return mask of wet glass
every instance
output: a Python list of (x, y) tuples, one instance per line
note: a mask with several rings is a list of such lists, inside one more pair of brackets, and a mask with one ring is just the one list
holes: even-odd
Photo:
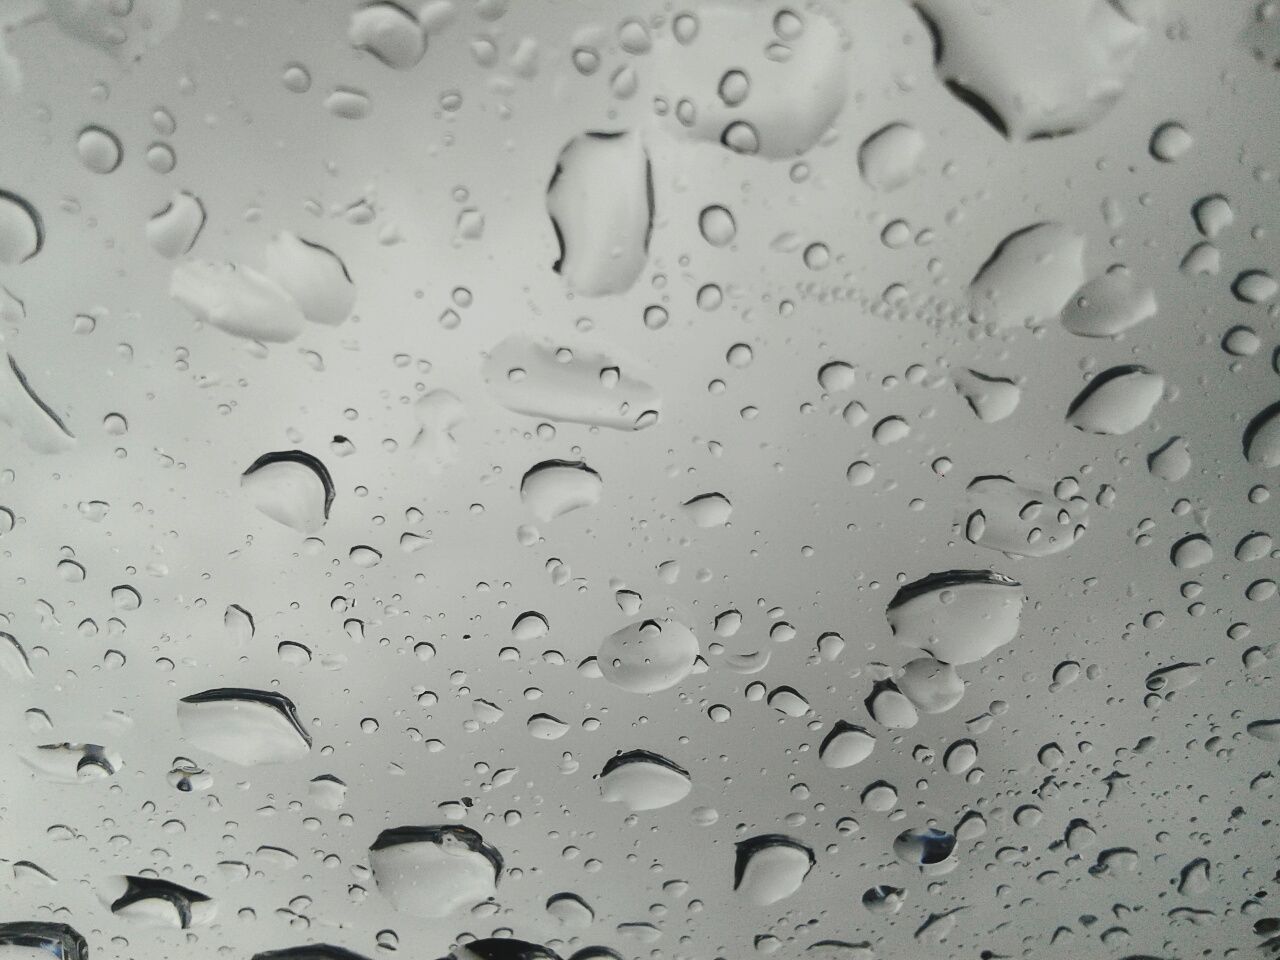
[(756, 954), (826, 960), (1245, 957), (1280, 952), (1276, 814), (1280, 729), (1275, 482), (1280, 478), (1280, 123), (1280, 5), (1273, 0), (947, 0), (625, 2), (609, 0), (7, 0), (0, 12), (0, 436), (0, 960), (211, 957), (307, 960), (454, 956), (459, 960), (731, 960)]

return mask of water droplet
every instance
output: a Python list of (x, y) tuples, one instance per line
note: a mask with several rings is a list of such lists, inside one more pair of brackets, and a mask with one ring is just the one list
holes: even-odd
[(294, 761), (307, 756), (311, 747), (311, 739), (300, 724), (292, 701), (278, 693), (236, 688), (219, 688), (184, 697), (178, 704), (177, 716), (184, 738), (199, 748), (225, 760), (244, 766)]
[(978, 661), (1013, 639), (1019, 630), (1023, 596), (1019, 582), (999, 574), (986, 571), (957, 570), (933, 574), (900, 588), (886, 610), (889, 627), (899, 642), (922, 649), (945, 663), (962, 664)]
[(607, 802), (621, 802), (631, 811), (655, 810), (677, 803), (690, 793), (692, 786), (689, 772), (664, 756), (645, 750), (633, 750), (613, 756), (604, 766), (599, 776), (601, 798)]
[(259, 511), (274, 520), (302, 534), (312, 534), (320, 530), (328, 519), (336, 492), (329, 474), (322, 461), (303, 451), (291, 450), (263, 454), (246, 469), (241, 477), (241, 487)]
[(416, 65), (426, 53), (427, 36), (414, 16), (398, 4), (384, 0), (375, 0), (359, 7), (352, 13), (348, 31), (349, 42), (356, 48), (370, 53), (385, 65), (398, 70), (407, 70)]
[(537, 520), (550, 521), (571, 511), (591, 506), (598, 503), (603, 493), (603, 483), (599, 474), (584, 463), (559, 460), (549, 460), (537, 464), (525, 473), (520, 486), (520, 496)]
[(736, 844), (733, 889), (755, 906), (768, 906), (796, 893), (816, 862), (813, 850), (798, 841), (781, 834), (766, 834), (741, 841)]
[(1083, 432), (1102, 435), (1123, 435), (1135, 429), (1148, 419), (1164, 393), (1164, 378), (1142, 365), (1126, 365), (1111, 368), (1097, 375), (1072, 402), (1067, 412), (1066, 423)]
[(883, 192), (892, 192), (908, 184), (919, 172), (920, 162), (926, 143), (924, 136), (914, 127), (905, 123), (895, 122), (879, 129), (864, 140), (858, 150), (858, 164), (862, 177), (868, 185)]
[(123, 147), (114, 133), (101, 127), (89, 126), (82, 130), (77, 138), (76, 149), (79, 158), (85, 168), (96, 174), (108, 174), (114, 172), (121, 164), (123, 157)]
[(465, 907), (472, 907), (494, 895), (503, 869), (503, 857), (477, 831), (462, 826), (445, 825), (441, 826), (407, 826), (384, 830), (369, 849), (369, 864), (379, 890), (397, 911), (428, 919), (443, 918)]
[(1082, 235), (1060, 223), (1046, 222), (1027, 227), (1012, 234), (1003, 240), (975, 276), (970, 285), (971, 310), (978, 319), (991, 322), (1000, 327), (1011, 327), (1044, 322), (1059, 315), (1073, 294), (1084, 282), (1083, 256), (1085, 241)]
[(628, 132), (606, 133), (588, 132), (571, 140), (561, 152), (547, 192), (546, 206), (560, 245), (560, 256), (553, 267), (577, 294), (594, 297), (625, 292), (633, 285), (646, 264), (654, 214), (652, 175), (649, 158), (639, 134)]
[(13, 265), (22, 263), (37, 255), (42, 249), (44, 241), (44, 230), (42, 218), (34, 206), (21, 196), (0, 188), (0, 264)]
[(633, 693), (651, 693), (667, 689), (680, 682), (692, 672), (699, 651), (697, 638), (686, 626), (674, 620), (644, 620), (626, 626), (606, 637), (600, 646), (597, 657), (603, 676), (616, 686)]

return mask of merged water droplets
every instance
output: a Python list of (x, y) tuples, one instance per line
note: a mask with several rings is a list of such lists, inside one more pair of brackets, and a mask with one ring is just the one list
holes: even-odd
[(954, 570), (930, 575), (900, 588), (885, 610), (889, 625), (898, 642), (924, 650), (945, 663), (960, 664), (976, 662), (1013, 640), (1019, 629), (1024, 597), (1020, 583), (1004, 575), (987, 571)]
[(832, 12), (814, 5), (801, 10), (764, 4), (751, 8), (719, 3), (701, 6), (697, 11), (698, 31), (683, 42), (676, 35), (656, 47), (658, 94), (674, 107), (665, 126), (671, 133), (722, 145), (735, 153), (772, 159), (792, 158), (811, 150), (841, 113), (849, 93), (847, 80), (848, 42), (843, 25), (836, 21)]
[(966, 489), (967, 513), (965, 521), (965, 537), (972, 543), (1015, 556), (1042, 557), (1060, 552), (1072, 546), (1084, 534), (1087, 524), (1084, 514), (1089, 502), (1078, 493), (1078, 483), (1063, 480), (1053, 491), (1018, 483), (1007, 476), (977, 477)]
[(397, 911), (423, 918), (442, 918), (462, 909), (473, 907), (494, 895), (503, 870), (503, 857), (477, 831), (458, 825), (408, 826), (384, 830), (369, 849), (369, 864), (379, 890)]
[(1259, 466), (1269, 468), (1280, 466), (1280, 401), (1262, 410), (1249, 421), (1245, 429), (1243, 439), (1244, 454), (1249, 463)]
[(114, 172), (120, 165), (123, 159), (123, 148), (118, 138), (113, 132), (99, 126), (90, 126), (83, 129), (77, 137), (76, 151), (81, 162), (89, 171), (98, 174), (108, 174)]
[(602, 641), (597, 656), (602, 675), (611, 683), (631, 693), (652, 693), (667, 689), (677, 684), (692, 672), (699, 653), (698, 641), (689, 628), (674, 620), (645, 619), (617, 630)]
[(934, 37), (937, 71), (955, 96), (973, 108), (1002, 135), (1018, 141), (1072, 134), (1084, 130), (1105, 116), (1125, 92), (1135, 71), (1138, 55), (1148, 39), (1148, 23), (1126, 15), (1123, 6), (1106, 0), (1070, 0), (1046, 6), (1027, 1), (989, 9), (949, 3), (945, 0), (921, 0), (916, 6)]
[[(328, 325), (339, 325), (350, 313), (355, 297), (354, 285), (343, 263), (331, 250), (285, 231), (277, 235), (265, 248), (266, 269), (261, 272), (242, 263), (189, 260), (176, 267), (171, 276), (169, 293), (198, 320), (236, 336), (264, 342), (287, 342), (302, 333), (305, 321)], [(188, 205), (180, 221), (163, 225), (178, 236), (163, 238), (167, 250), (184, 244), (189, 249), (203, 222), (203, 208), (197, 213)]]
[(841, 720), (836, 722), (823, 740), (819, 752), (822, 762), (830, 768), (841, 769), (856, 765), (870, 757), (875, 747), (876, 738), (861, 726)]

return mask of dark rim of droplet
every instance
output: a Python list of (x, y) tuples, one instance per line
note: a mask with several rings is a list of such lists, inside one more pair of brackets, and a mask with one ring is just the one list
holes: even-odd
[(624, 766), (637, 763), (649, 764), (663, 767), (689, 779), (691, 774), (684, 768), (670, 759), (660, 754), (644, 749), (634, 749), (613, 756), (605, 763), (601, 771), (601, 777), (606, 776)]
[(252, 960), (368, 960), (364, 956), (339, 946), (321, 943), (304, 945), (264, 952), (253, 955)]
[(583, 461), (572, 461), (556, 459), (539, 462), (529, 469), (522, 477), (520, 490), (523, 496), (526, 486), (533, 477), (542, 471), (554, 469), (569, 469), (576, 470), (600, 479), (600, 474)]
[(482, 960), (562, 960), (556, 952), (543, 945), (506, 937), (498, 938), (480, 938), (469, 943), (452, 955), (456, 958), (461, 951), (478, 957)]
[(68, 439), (75, 440), (74, 436), (59, 415), (55, 412), (34, 392), (25, 375), (18, 365), (16, 359), (10, 354), (8, 358), (10, 367), (14, 375), (32, 402), (37, 405)]
[(925, 577), (901, 587), (886, 607), (886, 611), (891, 611), (919, 597), (929, 593), (971, 585), (979, 585), (1018, 588), (1022, 586), (1020, 582), (1002, 574), (987, 570), (951, 570), (931, 574)]

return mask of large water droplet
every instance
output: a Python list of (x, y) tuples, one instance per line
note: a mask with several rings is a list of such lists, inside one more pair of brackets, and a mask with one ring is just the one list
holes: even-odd
[(1046, 222), (1027, 227), (1012, 234), (1001, 242), (970, 284), (971, 309), (976, 318), (1000, 327), (1011, 327), (1041, 323), (1057, 316), (1084, 282), (1083, 254), (1085, 243), (1083, 235), (1060, 223)]
[(44, 241), (43, 219), (34, 206), (22, 197), (0, 188), (0, 264), (15, 265), (30, 259), (41, 251)]
[(442, 918), (464, 907), (472, 907), (494, 895), (503, 869), (503, 858), (496, 848), (487, 843), (481, 834), (469, 828), (455, 825), (408, 826), (384, 830), (369, 849), (369, 862), (378, 888), (398, 911), (426, 918)]
[[(593, 351), (573, 350), (517, 334), (505, 339), (492, 350), (482, 365), (481, 374), (485, 384), (496, 401), (513, 412), (563, 422), (572, 422), (623, 430), (641, 429), (656, 423), (662, 404), (656, 390), (645, 381), (623, 371), (624, 364), (617, 358)], [(604, 376), (610, 370), (616, 375)]]
[(571, 140), (561, 152), (547, 191), (547, 208), (562, 250), (554, 267), (575, 292), (588, 297), (622, 293), (631, 287), (645, 266), (654, 214), (652, 174), (648, 155), (638, 134), (629, 132), (611, 133), (589, 132)]
[(659, 621), (650, 619), (628, 625), (605, 638), (598, 651), (597, 658), (604, 677), (616, 686), (633, 693), (651, 693), (666, 689), (680, 682), (692, 671), (699, 652), (698, 640), (686, 626), (674, 620)]
[(575, 510), (597, 504), (603, 493), (603, 483), (599, 474), (584, 463), (560, 460), (549, 460), (535, 465), (524, 474), (520, 487), (520, 496), (536, 518), (543, 521), (549, 521)]
[(611, 757), (605, 764), (599, 777), (601, 797), (608, 802), (620, 802), (633, 811), (643, 811), (663, 808), (679, 802), (693, 789), (688, 771), (664, 756), (645, 750), (633, 750)]
[(348, 32), (349, 41), (355, 48), (367, 51), (384, 64), (398, 70), (409, 70), (421, 60), (426, 50), (427, 38), (416, 17), (398, 4), (387, 0), (376, 0), (355, 9), (351, 16)]
[(1083, 432), (1104, 435), (1121, 435), (1134, 430), (1149, 418), (1164, 392), (1164, 378), (1142, 365), (1126, 365), (1111, 368), (1097, 375), (1072, 402), (1067, 412), (1066, 423)]
[(319, 531), (327, 520), (336, 492), (328, 471), (320, 460), (303, 451), (292, 450), (268, 453), (259, 457), (242, 474), (240, 484), (257, 509), (270, 518), (303, 534), (311, 534)]
[(296, 302), (275, 280), (247, 266), (238, 264), (193, 260), (179, 265), (172, 273), (169, 291), (171, 296), (185, 307), (197, 319), (233, 335), (266, 342), (286, 342), (296, 337), (303, 329), (304, 317)]
[(179, 701), (177, 714), (183, 737), (199, 748), (221, 758), (243, 766), (288, 762), (307, 757), (311, 747), (311, 738), (302, 727), (291, 700), (279, 693), (237, 688), (219, 688), (191, 695)]
[(1125, 90), (1133, 74), (1138, 53), (1148, 37), (1146, 27), (1125, 17), (1110, 0), (1063, 0), (1049, 4), (1016, 3), (994, 7), (952, 3), (948, 0), (921, 0), (915, 5), (934, 35), (937, 71), (957, 98), (974, 108), (1000, 133), (1015, 141), (1070, 134), (1087, 128), (1109, 112)]
[(813, 850), (800, 842), (785, 835), (770, 834), (753, 837), (736, 843), (733, 889), (756, 906), (768, 906), (796, 893), (816, 862)]

